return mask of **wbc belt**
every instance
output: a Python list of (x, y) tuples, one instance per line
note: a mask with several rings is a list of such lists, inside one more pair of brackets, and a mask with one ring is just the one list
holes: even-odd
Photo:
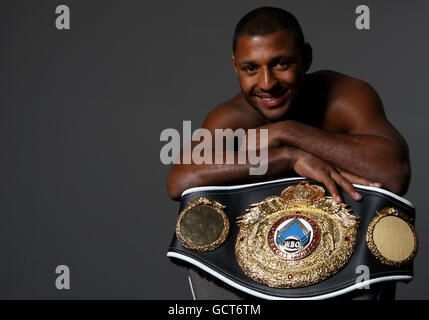
[(343, 203), (337, 204), (322, 184), (303, 178), (291, 178), (232, 187), (201, 187), (187, 190), (182, 195), (175, 233), (167, 254), (170, 258), (184, 261), (206, 272), (240, 291), (263, 299), (323, 299), (338, 296), (372, 284), (388, 281), (411, 281), (413, 277), (413, 261), (417, 253), (418, 241), (414, 226), (415, 208), (410, 202), (388, 191), (379, 188), (354, 185), (363, 198), (359, 203), (340, 190)]

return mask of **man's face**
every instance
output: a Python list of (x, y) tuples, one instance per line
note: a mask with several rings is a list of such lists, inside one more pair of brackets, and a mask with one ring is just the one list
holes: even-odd
[(295, 40), (284, 29), (270, 34), (258, 36), (243, 36), (238, 39), (236, 46), (235, 55), (233, 55), (233, 64), (239, 80), (242, 91), (248, 103), (270, 121), (278, 121), (285, 118), (293, 103), (297, 98), (303, 86), (306, 69), (302, 53), (299, 49)]

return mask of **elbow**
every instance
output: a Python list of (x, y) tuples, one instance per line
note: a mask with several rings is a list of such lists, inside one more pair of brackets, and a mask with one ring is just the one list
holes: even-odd
[(169, 197), (173, 200), (179, 200), (183, 191), (185, 190), (181, 185), (182, 180), (180, 176), (173, 167), (170, 171), (167, 178), (167, 189)]
[(181, 189), (172, 184), (168, 181), (167, 182), (167, 189), (169, 197), (173, 200), (174, 200), (178, 201), (180, 198), (182, 192)]
[(177, 167), (175, 164), (171, 169), (168, 175), (167, 180), (167, 188), (168, 194), (170, 198), (177, 201), (180, 200), (182, 194), (185, 190), (198, 185), (197, 181), (197, 177), (195, 172), (187, 172), (186, 168)]
[(388, 189), (394, 193), (400, 196), (401, 196), (405, 195), (408, 190), (409, 185), (411, 177), (411, 170), (409, 161), (405, 161), (399, 165), (398, 166), (394, 172), (390, 177), (388, 185)]

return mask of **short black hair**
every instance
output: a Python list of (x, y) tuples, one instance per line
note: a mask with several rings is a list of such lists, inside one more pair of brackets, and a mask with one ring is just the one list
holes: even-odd
[(245, 15), (236, 26), (233, 37), (233, 51), (235, 54), (236, 44), (240, 37), (245, 36), (266, 35), (284, 29), (294, 38), (297, 43), (299, 48), (302, 50), (305, 42), (303, 33), (300, 24), (293, 14), (283, 9), (271, 7), (262, 7), (253, 10)]

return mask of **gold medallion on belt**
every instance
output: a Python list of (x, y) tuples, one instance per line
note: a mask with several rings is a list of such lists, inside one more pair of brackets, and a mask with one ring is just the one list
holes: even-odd
[(246, 215), (237, 218), (237, 222), (240, 229), (237, 238), (235, 248), (236, 257), (239, 265), (245, 274), (255, 281), (268, 286), (278, 288), (292, 288), (308, 286), (321, 281), (335, 274), (349, 261), (354, 249), (359, 222), (359, 218), (353, 215), (347, 205), (343, 203), (338, 203), (331, 197), (326, 196), (323, 187), (312, 185), (306, 180), (296, 185), (288, 187), (282, 192), (281, 197), (272, 196), (259, 203), (253, 204)]

